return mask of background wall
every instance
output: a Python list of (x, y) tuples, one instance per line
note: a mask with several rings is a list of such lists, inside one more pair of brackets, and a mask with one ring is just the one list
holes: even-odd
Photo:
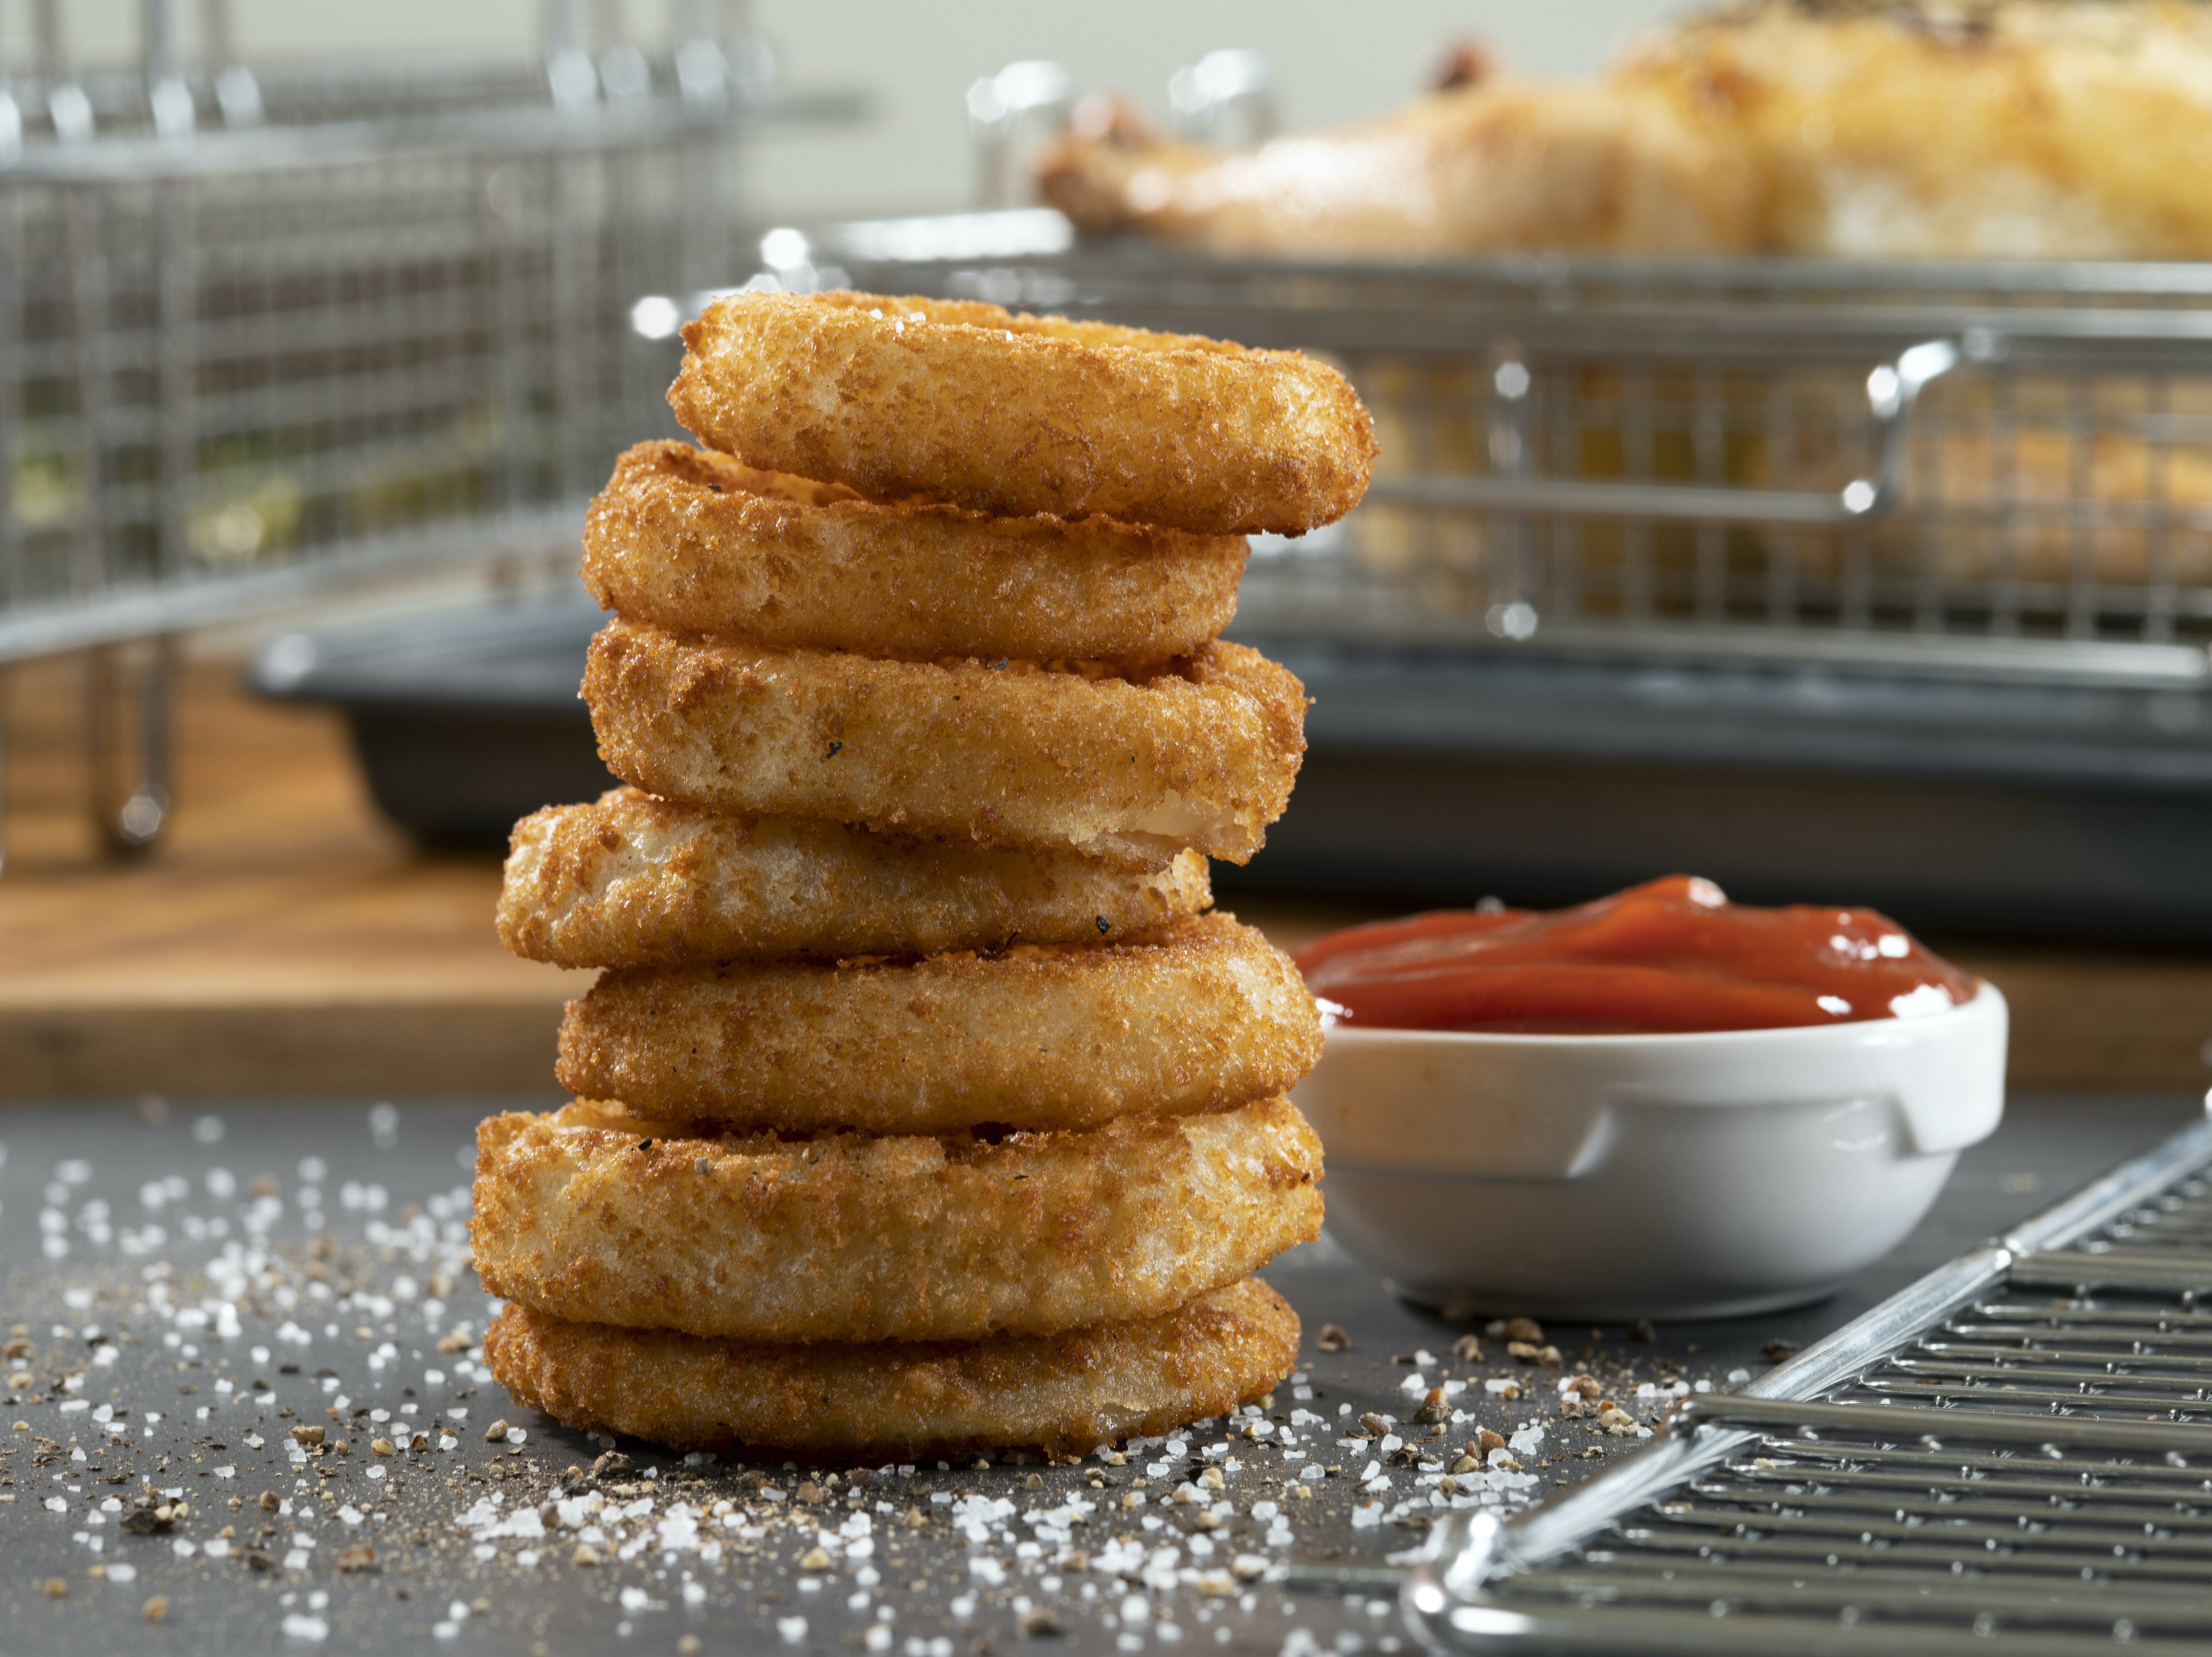
[[(974, 185), (963, 100), (969, 83), (1012, 60), (1046, 58), (1067, 64), (1081, 89), (1123, 91), (1162, 113), (1169, 76), (1207, 51), (1229, 46), (1257, 48), (1274, 64), (1285, 124), (1297, 128), (1350, 119), (1387, 108), (1407, 94), (1419, 54), (1447, 37), (1474, 35), (1523, 72), (1560, 76), (1592, 73), (1630, 31), (1679, 8), (1659, 0), (1559, 0), (1542, 7), (1498, 0), (1370, 0), (1359, 6), (1284, 3), (1282, 0), (971, 0), (927, 5), (909, 0), (756, 0), (750, 11), (791, 81), (864, 87), (874, 96), (874, 115), (864, 128), (834, 136), (794, 135), (766, 141), (754, 155), (753, 198), (766, 216), (802, 218), (948, 208), (967, 203)], [(381, 0), (371, 6), (329, 0), (234, 0), (236, 35), (249, 62), (331, 57), (393, 59), (532, 55), (543, 34), (543, 0)], [(678, 16), (744, 12), (722, 0), (580, 0), (586, 25), (595, 37), (651, 45), (666, 39)], [(137, 56), (138, 0), (63, 0), (73, 53), (81, 67), (129, 64)], [(0, 49), (12, 63), (26, 61), (26, 6), (0, 7)], [(181, 48), (189, 59), (200, 49), (202, 8), (175, 4)]]

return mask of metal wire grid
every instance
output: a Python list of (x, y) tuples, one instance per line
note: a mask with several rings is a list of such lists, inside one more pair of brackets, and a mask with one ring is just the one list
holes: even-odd
[[(1240, 606), (1247, 627), (1274, 635), (1403, 643), (1541, 640), (1610, 653), (1748, 654), (2036, 674), (2081, 672), (2201, 683), (2212, 637), (2212, 267), (1511, 258), (1389, 265), (1205, 258), (1137, 242), (1057, 244), (1041, 230), (1033, 258), (947, 250), (929, 258), (927, 221), (830, 234), (826, 252), (867, 285), (957, 294), (1316, 351), (1341, 363), (1375, 414), (1382, 453), (1366, 503), (1336, 531), (1259, 546)], [(1897, 421), (1884, 419), (1870, 381), (1913, 348), (1941, 343), (1958, 364)]]
[(198, 73), (173, 64), (164, 0), (148, 0), (143, 76), (80, 79), (68, 72), (52, 6), (40, 75), (0, 82), (0, 663), (90, 646), (85, 719), (96, 821), (113, 850), (148, 845), (167, 815), (166, 689), (173, 636), (377, 578), (560, 553), (620, 447), (674, 429), (662, 399), (678, 348), (630, 321), (638, 294), (708, 286), (750, 258), (734, 162), (743, 134), (771, 123), (850, 120), (863, 106), (854, 93), (774, 88), (764, 52), (744, 33), (695, 32), (659, 60), (617, 46), (592, 58), (579, 44), (574, 7), (551, 0), (544, 64), (250, 72), (221, 51)]
[[(1655, 483), (1718, 491), (1780, 490), (1832, 496), (1876, 466), (1880, 446), (1867, 405), (1865, 363), (1690, 367), (1595, 362), (1576, 353), (1500, 354), (1486, 361), (1437, 366), (1397, 354), (1353, 352), (1343, 361), (1376, 415), (1383, 452), (1375, 502), (1348, 524), (1340, 575), (1392, 605), (1468, 618), (1508, 637), (1527, 637), (1539, 626), (1782, 629), (2203, 645), (2212, 630), (2212, 382), (2203, 373), (2042, 373), (2000, 360), (1932, 393), (1911, 417), (1900, 507), (1890, 516), (1846, 525), (1792, 525), (1711, 519), (1607, 513), (1600, 499), (1536, 519), (1422, 500), (1409, 483), (1433, 476)], [(1293, 557), (1267, 573), (1287, 609), (1313, 570)]]
[(1407, 1591), (1416, 1630), (1432, 1643), (1481, 1649), (1850, 1651), (2076, 1651), (2113, 1644), (2200, 1650), (2212, 1636), (2212, 1314), (2196, 1308), (2212, 1290), (2212, 1132), (2198, 1126), (2091, 1193), (2106, 1217), (2082, 1224), (2083, 1203), (1936, 1276), (1791, 1364), (1768, 1379), (1763, 1397), (1692, 1399), (1651, 1452), (1577, 1491), (1580, 1514), (1534, 1519), (1526, 1545), (1492, 1521), (1447, 1527)]
[(628, 302), (637, 292), (722, 267), (736, 256), (727, 123), (676, 106), (579, 119), (538, 111), (535, 118), (458, 124), (440, 142), (334, 141), (305, 148), (271, 133), (213, 135), (179, 154), (110, 173), (64, 150), (0, 179), (0, 659), (145, 630), (136, 624), (152, 584), (186, 588), (212, 615), (178, 614), (170, 624), (216, 618), (252, 590), (241, 579), (312, 561), (463, 556), (527, 531), (555, 545), (615, 454), (666, 426), (669, 349), (629, 326)]

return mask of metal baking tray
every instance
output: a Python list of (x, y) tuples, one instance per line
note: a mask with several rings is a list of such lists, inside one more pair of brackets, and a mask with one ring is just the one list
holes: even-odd
[(617, 782), (599, 762), (587, 711), (578, 695), (586, 644), (605, 618), (580, 595), (571, 600), (532, 603), (284, 635), (263, 648), (246, 671), (249, 687), (272, 699), (330, 705), (345, 715), (372, 798), (386, 816), (427, 845), (502, 846), (515, 819), (547, 804), (592, 799)]
[(1249, 870), (1217, 869), (1224, 896), (1253, 884), (1439, 905), (1497, 895), (1522, 904), (1575, 902), (1668, 871), (1704, 873), (1742, 901), (1870, 904), (1923, 931), (2198, 943), (2212, 925), (2212, 705), (2194, 691), (1785, 665), (1350, 645), (1276, 638), (1237, 629), (1293, 668), (1311, 694), (1308, 753), (1291, 809)]
[[(1572, 901), (1675, 868), (1706, 873), (1745, 901), (1820, 901), (1877, 905), (1921, 930), (2188, 939), (2212, 932), (2212, 711), (2172, 689), (1839, 673), (1819, 665), (1690, 665), (1277, 640), (1236, 630), (1290, 664), (1312, 694), (1308, 754), (1291, 810), (1248, 869), (1216, 865), (1224, 897), (1257, 888), (1449, 904), (1495, 893), (1519, 902)], [(589, 798), (609, 785), (578, 693), (586, 640), (605, 619), (580, 598), (285, 637), (263, 651), (248, 677), (263, 695), (334, 704), (347, 714), (374, 799), (395, 822), (426, 841), (501, 843), (514, 819), (549, 802)]]

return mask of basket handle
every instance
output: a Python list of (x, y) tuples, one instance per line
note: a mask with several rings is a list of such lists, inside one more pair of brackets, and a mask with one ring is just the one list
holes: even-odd
[[(1905, 505), (1905, 436), (1910, 414), (1922, 390), (1967, 360), (1966, 353), (1953, 340), (1937, 339), (1916, 344), (1869, 372), (1866, 383), (1869, 413), (1877, 438), (1876, 464), (1870, 476), (1852, 480), (1834, 492), (1746, 489), (1708, 486), (1441, 475), (1379, 475), (1371, 481), (1367, 501), (1527, 517), (1652, 520), (1719, 525), (1789, 525), (1838, 527), (1868, 525), (1891, 516)], [(1507, 361), (1497, 373), (1499, 394), (1516, 403), (1527, 397), (1528, 377), (1520, 364)]]

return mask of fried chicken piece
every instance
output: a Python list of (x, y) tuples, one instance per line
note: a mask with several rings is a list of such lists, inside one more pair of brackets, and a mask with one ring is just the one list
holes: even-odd
[(1437, 91), (1382, 118), (1311, 134), (1283, 136), (1249, 151), (1226, 153), (1178, 141), (1088, 137), (1072, 131), (1039, 158), (1040, 194), (1088, 232), (1133, 228), (1225, 253), (1441, 255), (1509, 249), (1707, 253), (1747, 252), (1754, 245), (1756, 196), (1753, 170), (1659, 95), (1622, 95), (1603, 88), (1476, 81)]
[(1802, 5), (1782, 0), (1735, 8), (1661, 32), (1593, 84), (1545, 84), (1492, 78), (1479, 63), (1450, 65), (1452, 84), (1378, 119), (1227, 153), (1133, 134), (1073, 132), (1040, 158), (1041, 192), (1089, 231), (1131, 228), (1223, 252), (1397, 256), (1521, 250), (1664, 254), (1782, 252), (1834, 257), (2204, 258), (2212, 249), (2212, 8), (2155, 0), (2015, 0), (1954, 9)]

